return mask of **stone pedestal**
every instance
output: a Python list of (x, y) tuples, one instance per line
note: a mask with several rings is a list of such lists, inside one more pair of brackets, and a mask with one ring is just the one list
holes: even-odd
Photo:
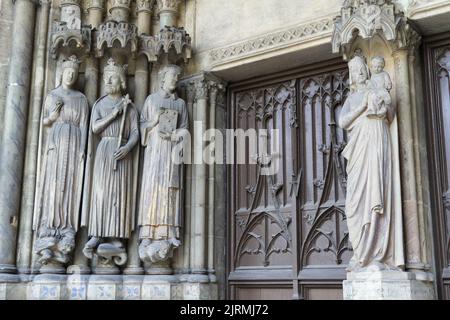
[(347, 280), (343, 281), (343, 290), (344, 300), (430, 300), (435, 299), (435, 293), (433, 283), (429, 281), (417, 280), (415, 274), (410, 272), (392, 271), (381, 271), (377, 272), (352, 272), (347, 274)]
[(123, 289), (122, 295), (124, 300), (140, 300), (141, 298), (142, 289), (141, 285), (143, 281), (144, 277), (145, 276), (137, 275), (127, 275), (123, 277), (123, 286), (122, 291)]
[(172, 275), (145, 275), (142, 284), (142, 289), (141, 300), (177, 300), (182, 299), (179, 280), (176, 276)]
[(27, 299), (27, 292), (29, 291), (28, 287), (28, 283), (24, 282), (18, 283), (14, 283), (0, 282), (0, 300), (23, 300)]
[(27, 295), (28, 300), (67, 300), (67, 275), (49, 274), (42, 274), (35, 277), (32, 282), (29, 283)]
[(122, 276), (118, 275), (91, 275), (88, 282), (87, 295), (87, 300), (120, 300), (122, 297), (122, 291), (123, 285), (122, 280)]

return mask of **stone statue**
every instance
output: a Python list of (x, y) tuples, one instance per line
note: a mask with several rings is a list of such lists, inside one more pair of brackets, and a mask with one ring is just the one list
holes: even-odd
[(38, 180), (33, 227), (37, 232), (37, 237), (35, 243), (35, 250), (40, 257), (39, 260), (42, 264), (41, 272), (54, 273), (65, 273), (64, 265), (69, 262), (71, 253), (75, 245), (75, 235), (78, 227), (81, 204), (82, 186), (88, 126), (89, 110), (87, 99), (82, 93), (74, 89), (78, 76), (79, 62), (76, 56), (72, 56), (62, 64), (62, 84), (48, 94), (43, 107), (43, 142), (44, 148)]
[(116, 64), (111, 58), (104, 70), (103, 77), (107, 94), (96, 101), (92, 111), (86, 175), (86, 187), (82, 221), (82, 226), (88, 226), (88, 233), (91, 238), (84, 246), (83, 253), (90, 259), (97, 258), (94, 262), (96, 273), (118, 273), (119, 271), (116, 265), (122, 265), (126, 263), (127, 257), (124, 240), (129, 238), (135, 223), (135, 203), (137, 165), (135, 161), (134, 149), (139, 141), (138, 113), (128, 96), (122, 96), (121, 92), (126, 89), (126, 77), (124, 68)]
[(174, 248), (180, 245), (181, 212), (182, 208), (181, 200), (182, 192), (183, 166), (172, 159), (172, 153), (176, 143), (181, 143), (188, 127), (188, 115), (185, 102), (176, 96), (175, 91), (178, 78), (181, 72), (180, 67), (173, 65), (168, 65), (160, 72), (161, 80), (161, 89), (147, 98), (143, 107), (140, 124), (141, 142), (145, 149), (144, 154), (144, 159), (138, 223), (140, 227), (139, 236), (141, 240), (139, 251), (140, 258), (144, 261), (151, 262), (164, 261), (171, 257)]
[[(386, 88), (381, 89), (370, 86), (369, 71), (363, 57), (355, 56), (349, 63), (350, 81), (351, 91), (345, 102), (339, 117), (339, 126), (348, 131), (348, 142), (343, 152), (343, 156), (348, 160), (347, 167), (347, 181), (346, 214), (350, 240), (353, 247), (354, 253), (347, 271), (365, 271), (398, 270), (404, 265), (401, 212), (394, 203), (393, 184), (400, 182), (394, 180), (393, 154), (390, 130), (390, 124), (395, 116), (395, 111), (391, 104), (390, 99), (385, 98)], [(378, 105), (382, 100), (384, 109), (380, 108), (369, 116), (369, 105)]]

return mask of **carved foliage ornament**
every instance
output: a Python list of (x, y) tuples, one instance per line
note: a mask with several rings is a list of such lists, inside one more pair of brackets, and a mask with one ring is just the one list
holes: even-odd
[(153, 7), (156, 0), (137, 0), (136, 2), (137, 12), (145, 11), (147, 12), (151, 12)]
[(244, 42), (213, 50), (209, 53), (212, 61), (216, 62), (228, 60), (250, 54), (287, 45), (293, 43), (297, 43), (300, 41), (305, 41), (314, 36), (329, 32), (333, 26), (333, 22), (331, 18), (327, 18), (318, 21), (293, 27), (289, 29), (255, 38)]

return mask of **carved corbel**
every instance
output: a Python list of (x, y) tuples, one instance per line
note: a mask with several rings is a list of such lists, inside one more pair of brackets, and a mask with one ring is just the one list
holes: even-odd
[(161, 56), (167, 55), (169, 63), (177, 64), (181, 62), (187, 63), (190, 58), (192, 53), (191, 42), (191, 38), (184, 28), (169, 27), (165, 27), (155, 36), (141, 35), (139, 41), (139, 54), (142, 54), (146, 56), (149, 62), (156, 62)]

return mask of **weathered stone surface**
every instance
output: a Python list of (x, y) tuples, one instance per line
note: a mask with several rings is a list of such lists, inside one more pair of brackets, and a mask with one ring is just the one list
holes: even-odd
[(393, 271), (384, 271), (380, 272), (372, 272), (350, 273), (347, 280), (343, 282), (344, 300), (430, 300), (435, 298), (434, 287), (432, 282), (417, 281), (413, 273)]

